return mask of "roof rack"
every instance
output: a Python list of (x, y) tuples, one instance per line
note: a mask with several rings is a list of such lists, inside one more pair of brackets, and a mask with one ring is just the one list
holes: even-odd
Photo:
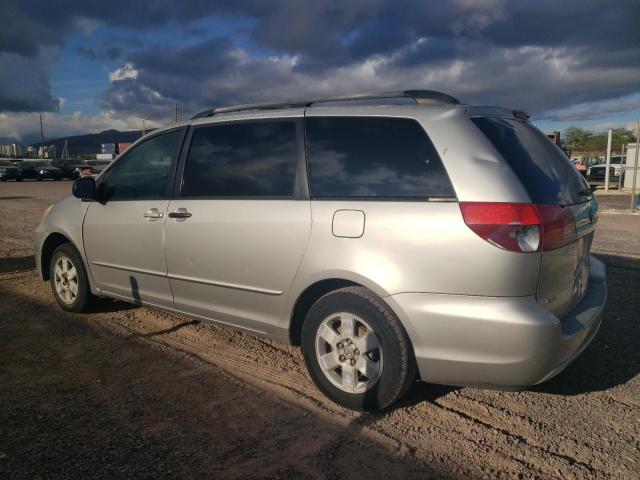
[(307, 107), (317, 103), (341, 101), (381, 99), (400, 98), (410, 98), (415, 100), (419, 104), (446, 105), (459, 105), (460, 103), (456, 98), (441, 92), (430, 90), (406, 90), (395, 92), (367, 93), (330, 97), (305, 99), (287, 100), (280, 102), (247, 104), (234, 106), (214, 108), (203, 111), (191, 118), (194, 119), (209, 117), (219, 114), (252, 110), (265, 110)]

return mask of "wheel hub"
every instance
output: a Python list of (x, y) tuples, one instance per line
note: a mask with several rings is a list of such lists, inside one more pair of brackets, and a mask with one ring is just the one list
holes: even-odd
[(382, 352), (380, 344), (372, 328), (360, 318), (348, 313), (339, 313), (326, 318), (316, 335), (316, 353), (323, 372), (329, 381), (339, 388), (350, 393), (362, 393), (373, 387), (380, 377), (382, 369)]

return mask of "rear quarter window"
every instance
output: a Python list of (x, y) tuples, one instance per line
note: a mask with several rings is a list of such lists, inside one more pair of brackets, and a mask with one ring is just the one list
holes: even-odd
[(399, 118), (359, 117), (306, 117), (307, 155), (311, 196), (316, 198), (331, 197), (391, 197), (410, 198), (455, 197), (454, 191), (441, 161), (433, 145), (424, 130), (415, 120)]
[(556, 146), (540, 131), (526, 122), (513, 118), (476, 117), (470, 119), (482, 131), (510, 166), (528, 193), (533, 203), (551, 205), (572, 205), (588, 200), (590, 196), (587, 183), (563, 152)]

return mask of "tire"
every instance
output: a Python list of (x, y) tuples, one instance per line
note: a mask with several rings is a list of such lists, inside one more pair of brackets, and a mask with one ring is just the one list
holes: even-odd
[[(417, 368), (410, 341), (400, 321), (389, 307), (371, 291), (363, 287), (347, 287), (329, 293), (320, 298), (311, 308), (303, 325), (301, 342), (304, 359), (311, 378), (319, 389), (334, 402), (347, 408), (360, 411), (373, 411), (386, 408), (403, 396), (415, 380)], [(354, 335), (349, 335), (349, 324), (353, 325)], [(344, 321), (347, 326), (346, 335), (342, 334)], [(319, 360), (324, 355), (325, 361)]]
[(22, 182), (24, 180), (21, 178), (16, 178), (17, 183), (18, 182)]
[(50, 282), (53, 294), (56, 300), (62, 309), (71, 312), (79, 313), (87, 310), (92, 303), (95, 297), (91, 294), (86, 270), (80, 255), (73, 245), (69, 243), (64, 243), (56, 248), (52, 256), (50, 264)]

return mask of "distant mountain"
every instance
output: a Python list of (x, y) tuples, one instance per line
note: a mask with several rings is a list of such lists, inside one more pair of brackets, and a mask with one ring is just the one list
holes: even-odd
[[(101, 144), (110, 143), (128, 143), (133, 142), (142, 136), (140, 131), (119, 131), (114, 129), (110, 129), (99, 133), (71, 136), (54, 139), (45, 139), (45, 145), (55, 145), (57, 154), (61, 155), (65, 140), (67, 141), (69, 156), (73, 157), (81, 155), (86, 155), (99, 153)], [(40, 141), (30, 144), (37, 148), (40, 144)]]

